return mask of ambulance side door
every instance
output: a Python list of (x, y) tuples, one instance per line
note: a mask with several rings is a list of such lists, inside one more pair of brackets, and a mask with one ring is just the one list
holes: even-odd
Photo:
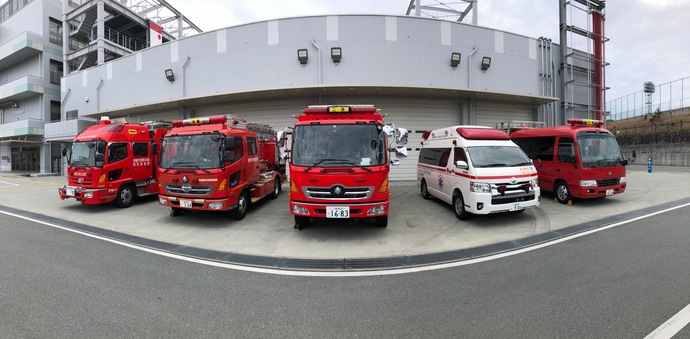
[(441, 168), (438, 177), (437, 181), (440, 196), (438, 197), (445, 202), (451, 203), (452, 199), (452, 194), (454, 182), (454, 175), (455, 167), (451, 158), (453, 153), (451, 148), (443, 148), (440, 157), (438, 166)]

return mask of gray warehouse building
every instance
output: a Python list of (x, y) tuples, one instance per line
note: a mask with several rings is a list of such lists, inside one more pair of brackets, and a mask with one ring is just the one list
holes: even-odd
[[(251, 23), (183, 37), (166, 34), (161, 45), (133, 50), (121, 47), (120, 52), (98, 33), (79, 49), (64, 43), (65, 74), (60, 83), (60, 121), (46, 123), (40, 146), (49, 149), (42, 161), (59, 154), (59, 148), (68, 147), (76, 133), (102, 116), (142, 121), (165, 120), (232, 114), (253, 122), (267, 123), (279, 131), (294, 123), (293, 116), (310, 104), (374, 104), (386, 115), (386, 122), (410, 129), (409, 158), (391, 170), (391, 180), (411, 180), (416, 178), (416, 160), (423, 131), (450, 125), (471, 124), (491, 126), (504, 121), (542, 121), (550, 125), (559, 124), (571, 117), (595, 117), (591, 110), (576, 108), (593, 106), (593, 87), (569, 88), (564, 101), (559, 97), (563, 84), (589, 78), (589, 53), (569, 50), (570, 66), (567, 72), (558, 72), (562, 53), (559, 46), (544, 38), (533, 38), (470, 24), (412, 16), (372, 15), (329, 15), (288, 18)], [(64, 18), (76, 20), (81, 14), (92, 11), (92, 29), (97, 32), (116, 31), (108, 21), (130, 17), (127, 27), (146, 25), (146, 20), (136, 23), (133, 12), (126, 16), (116, 13), (131, 10), (120, 6), (121, 0), (85, 1), (75, 8), (63, 4)], [(0, 146), (3, 156), (18, 145), (13, 136), (3, 136)], [(65, 23), (64, 41), (71, 41), (72, 24)], [(1, 34), (2, 49), (8, 44)], [(40, 171), (55, 171), (42, 165)], [(35, 0), (40, 4), (56, 0)], [(5, 98), (0, 98), (0, 105), (5, 105)], [(5, 119), (13, 117), (3, 111)]]

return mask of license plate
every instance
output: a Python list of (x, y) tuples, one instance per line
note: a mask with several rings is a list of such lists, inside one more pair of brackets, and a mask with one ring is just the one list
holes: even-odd
[(184, 208), (192, 208), (192, 201), (190, 200), (180, 200), (180, 206)]
[(326, 214), (327, 218), (349, 218), (350, 215), (349, 206), (327, 206), (326, 209)]
[(75, 189), (73, 188), (65, 188), (65, 194), (68, 196), (75, 196)]
[(510, 204), (509, 209), (511, 211), (518, 211), (523, 209), (523, 206), (519, 203), (512, 203), (514, 204)]
[(605, 192), (606, 196), (612, 196), (614, 194), (614, 190), (612, 189), (607, 189)]

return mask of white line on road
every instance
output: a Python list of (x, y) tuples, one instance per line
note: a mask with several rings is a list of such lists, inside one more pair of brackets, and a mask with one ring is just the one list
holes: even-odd
[[(0, 181), (1, 184), (4, 184), (8, 186), (19, 186), (19, 184), (12, 183), (4, 181)], [(1, 185), (0, 188), (2, 187)]]
[(682, 329), (690, 323), (690, 305), (688, 305), (680, 311), (666, 322), (645, 337), (645, 339), (670, 339)]

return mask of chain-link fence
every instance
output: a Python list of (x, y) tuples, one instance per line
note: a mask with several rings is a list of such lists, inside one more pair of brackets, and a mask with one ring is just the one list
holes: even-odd
[(686, 77), (681, 79), (655, 86), (655, 91), (651, 95), (651, 102), (645, 91), (639, 91), (617, 99), (606, 102), (607, 120), (619, 121), (645, 115), (655, 111), (658, 109), (665, 112), (687, 108), (690, 104), (690, 77)]

